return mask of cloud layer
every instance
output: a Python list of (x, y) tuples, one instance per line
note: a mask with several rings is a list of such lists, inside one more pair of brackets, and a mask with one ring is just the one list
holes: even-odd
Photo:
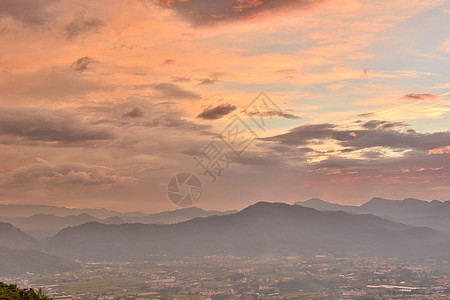
[(11, 136), (23, 140), (29, 140), (49, 142), (58, 142), (62, 144), (66, 144), (79, 143), (89, 141), (96, 141), (109, 140), (115, 138), (116, 134), (113, 128), (97, 125), (85, 120), (75, 112), (64, 110), (52, 110), (37, 108), (20, 108), (0, 107), (0, 135)]
[(170, 8), (174, 10), (184, 18), (196, 25), (206, 25), (215, 23), (254, 18), (256, 16), (290, 8), (303, 9), (307, 9), (317, 4), (324, 2), (323, 0), (212, 0), (208, 1), (198, 0), (159, 0), (158, 2), (161, 6)]
[(10, 17), (20, 22), (27, 24), (34, 25), (38, 25), (48, 21), (50, 15), (49, 11), (49, 7), (53, 4), (57, 3), (59, 0), (0, 0), (0, 17)]
[(133, 183), (135, 179), (129, 176), (122, 176), (115, 170), (101, 166), (73, 163), (61, 163), (53, 164), (46, 162), (34, 164), (21, 167), (0, 175), (0, 186), (9, 187), (20, 185), (25, 185), (42, 184), (58, 186), (65, 185), (78, 185), (85, 186), (108, 185), (126, 184)]
[(267, 141), (275, 141), (285, 145), (300, 146), (306, 146), (312, 143), (324, 143), (328, 140), (333, 140), (343, 147), (345, 147), (347, 152), (375, 147), (385, 147), (395, 149), (403, 149), (426, 150), (447, 146), (450, 142), (450, 131), (427, 133), (418, 133), (413, 130), (401, 131), (395, 128), (406, 126), (402, 123), (372, 120), (361, 125), (364, 129), (349, 130), (343, 129), (339, 129), (337, 125), (324, 123), (325, 124), (306, 124), (292, 129), (287, 133), (261, 139)]

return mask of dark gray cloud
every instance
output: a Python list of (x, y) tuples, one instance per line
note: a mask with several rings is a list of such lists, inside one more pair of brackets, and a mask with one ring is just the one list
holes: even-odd
[(122, 117), (123, 118), (140, 118), (145, 116), (145, 111), (139, 106), (137, 106), (132, 109), (132, 110), (128, 112), (123, 114)]
[(401, 128), (409, 126), (409, 125), (404, 122), (393, 122), (376, 120), (372, 120), (362, 124), (361, 127), (365, 128), (366, 129), (386, 129)]
[(216, 120), (221, 118), (229, 114), (237, 109), (237, 107), (233, 105), (229, 104), (221, 104), (221, 105), (214, 107), (210, 107), (206, 108), (203, 112), (198, 115), (197, 118), (208, 120)]
[(289, 75), (293, 74), (298, 73), (298, 69), (280, 69), (282, 70), (278, 70), (273, 73), (275, 73), (285, 75)]
[(185, 89), (178, 85), (171, 83), (160, 83), (156, 84), (152, 84), (135, 86), (135, 89), (142, 89), (151, 88), (159, 93), (162, 98), (176, 99), (191, 100), (198, 100), (202, 98), (199, 94)]
[(419, 94), (412, 93), (406, 95), (399, 99), (414, 100), (424, 100), (428, 99), (432, 100), (439, 97), (438, 95), (433, 94), (429, 93)]
[(61, 144), (69, 144), (90, 141), (110, 140), (116, 136), (115, 132), (112, 128), (96, 125), (83, 119), (81, 116), (72, 111), (24, 108), (0, 107), (0, 136), (8, 136), (16, 138), (20, 140), (25, 140), (51, 142), (58, 142)]
[(312, 143), (322, 143), (328, 139), (334, 140), (349, 151), (365, 149), (375, 147), (385, 147), (395, 149), (403, 149), (428, 150), (448, 145), (450, 144), (450, 131), (430, 133), (418, 133), (412, 130), (401, 131), (397, 128), (406, 126), (401, 122), (370, 121), (363, 124), (364, 129), (352, 130), (344, 130), (338, 129), (337, 125), (331, 124), (307, 124), (291, 129), (288, 133), (262, 139), (266, 141), (275, 141), (285, 145), (300, 146), (306, 146)]
[(30, 185), (35, 184), (54, 185), (58, 186), (65, 185), (79, 185), (86, 186), (127, 184), (132, 183), (136, 180), (132, 177), (126, 176), (122, 176), (115, 170), (103, 166), (91, 165), (76, 163), (61, 163), (53, 164), (46, 162), (42, 162), (17, 168), (5, 173), (0, 174), (0, 186), (5, 187), (11, 187), (19, 185)]
[(50, 18), (50, 9), (52, 5), (56, 4), (60, 0), (0, 0), (0, 18), (9, 17), (26, 24), (38, 25), (47, 22)]
[(208, 1), (200, 0), (155, 0), (159, 5), (173, 9), (181, 16), (195, 25), (204, 25), (213, 24), (219, 22), (224, 22), (251, 18), (261, 14), (266, 14), (275, 11), (294, 8), (301, 9), (307, 9), (317, 4), (324, 2), (324, 0), (212, 0)]
[(163, 64), (170, 65), (170, 64), (174, 64), (176, 61), (172, 59), (166, 59)]
[(377, 114), (374, 112), (369, 113), (359, 114), (358, 117), (365, 118), (373, 117)]
[(259, 116), (264, 118), (267, 117), (271, 117), (269, 118), (276, 117), (280, 117), (288, 119), (302, 119), (302, 118), (293, 114), (283, 112), (279, 111), (266, 111), (262, 112), (258, 111), (255, 111), (251, 112), (246, 112), (247, 115), (252, 116)]
[(207, 86), (210, 85), (214, 85), (219, 81), (215, 79), (204, 78), (206, 79), (202, 79), (198, 84), (199, 85)]
[(95, 17), (91, 17), (87, 18), (83, 15), (79, 15), (65, 27), (66, 34), (66, 38), (69, 40), (74, 39), (83, 34), (94, 31), (98, 31), (101, 27), (105, 26), (103, 21)]
[(183, 83), (192, 81), (192, 79), (187, 77), (174, 77), (173, 76), (172, 81), (175, 82)]
[(85, 56), (76, 60), (72, 65), (72, 69), (79, 72), (83, 72), (87, 70), (90, 64), (94, 63), (94, 59), (90, 57), (86, 56)]
[(155, 118), (149, 121), (142, 122), (141, 125), (148, 127), (162, 127), (169, 128), (186, 131), (200, 131), (207, 130), (213, 127), (209, 125), (198, 124), (181, 118), (176, 114), (165, 114), (167, 115), (162, 115)]

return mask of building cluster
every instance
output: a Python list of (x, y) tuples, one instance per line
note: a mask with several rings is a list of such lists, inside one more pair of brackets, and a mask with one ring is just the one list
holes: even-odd
[(104, 263), (86, 264), (82, 270), (74, 273), (51, 274), (43, 275), (27, 274), (18, 278), (0, 278), (3, 282), (16, 284), (20, 287), (42, 289), (45, 294), (56, 299), (90, 300), (95, 299), (101, 300), (174, 299), (209, 299), (213, 300), (226, 299), (372, 299), (406, 299), (429, 300), (450, 299), (450, 277), (447, 271), (449, 264), (445, 261), (431, 260), (418, 264), (389, 259), (385, 260), (374, 258), (340, 258), (324, 254), (310, 257), (249, 258), (245, 257), (213, 256), (196, 259), (181, 259), (162, 262), (128, 263)]

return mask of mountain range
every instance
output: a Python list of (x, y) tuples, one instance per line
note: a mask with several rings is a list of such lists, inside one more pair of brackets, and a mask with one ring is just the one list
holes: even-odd
[(401, 224), (371, 215), (360, 215), (341, 212), (325, 212), (296, 205), (292, 206), (284, 203), (270, 203), (260, 202), (234, 214), (193, 219), (185, 222), (167, 225), (129, 224), (113, 225), (90, 223), (64, 229), (54, 236), (44, 241), (44, 248), (50, 253), (88, 261), (109, 260), (146, 260), (161, 256), (199, 256), (220, 254), (242, 256), (311, 254), (319, 252), (333, 253), (337, 255), (419, 255), (431, 256), (446, 253), (450, 250), (450, 244), (447, 236), (432, 229)]
[[(22, 205), (24, 212), (17, 213), (19, 205), (6, 206), (4, 204), (2, 209), (6, 207), (6, 212), (15, 213), (16, 218), (6, 214), (4, 210), (0, 211), (0, 221), (11, 223), (25, 232), (38, 239), (46, 238), (52, 236), (62, 229), (83, 224), (89, 222), (95, 222), (107, 224), (139, 223), (148, 224), (172, 224), (185, 221), (199, 217), (205, 217), (215, 215), (222, 215), (234, 213), (238, 211), (227, 211), (223, 212), (217, 211), (208, 211), (195, 207), (179, 209), (174, 211), (167, 211), (159, 213), (145, 214), (139, 212), (131, 213), (124, 213), (105, 210), (83, 210), (49, 206), (38, 206), (38, 212), (44, 212), (35, 214), (34, 210), (35, 206)], [(95, 215), (99, 216), (98, 212), (102, 212), (100, 215), (106, 218), (100, 218), (87, 213), (95, 211)], [(78, 215), (66, 215), (63, 213), (72, 213), (74, 212), (83, 212)], [(51, 214), (50, 212), (57, 213), (57, 215)], [(103, 214), (103, 212), (108, 212), (108, 214)]]
[(377, 197), (359, 206), (342, 205), (328, 202), (316, 198), (310, 199), (306, 201), (293, 203), (294, 204), (312, 208), (323, 211), (343, 211), (358, 214), (373, 214), (391, 220), (415, 226), (425, 226), (445, 233), (450, 235), (450, 201), (440, 201), (436, 200), (430, 201), (426, 201), (412, 198), (408, 198), (401, 200), (391, 200)]
[[(58, 224), (63, 227), (70, 221), (88, 221), (81, 224), (67, 227), (50, 237), (38, 240), (9, 223), (0, 223), (0, 274), (13, 274), (38, 270), (69, 270), (80, 266), (73, 260), (90, 261), (134, 261), (151, 260), (172, 257), (199, 257), (207, 255), (260, 256), (269, 255), (314, 255), (318, 253), (327, 253), (339, 256), (356, 255), (382, 256), (428, 257), (448, 255), (450, 248), (450, 239), (447, 235), (427, 227), (419, 227), (401, 223), (370, 214), (357, 214), (353, 211), (344, 212), (341, 206), (316, 199), (301, 202), (305, 205), (316, 205), (319, 209), (296, 205), (260, 202), (250, 206), (238, 212), (199, 217), (173, 224), (157, 224), (127, 223), (120, 217), (109, 217), (99, 221), (95, 217), (85, 214), (61, 217), (44, 215), (37, 215), (21, 219), (22, 225), (32, 226), (41, 222), (43, 227)], [(384, 212), (383, 201), (375, 200), (362, 207)], [(195, 215), (198, 209), (182, 210), (184, 217)], [(172, 220), (181, 215), (175, 211), (162, 215)], [(409, 200), (394, 203), (398, 205), (409, 204)]]

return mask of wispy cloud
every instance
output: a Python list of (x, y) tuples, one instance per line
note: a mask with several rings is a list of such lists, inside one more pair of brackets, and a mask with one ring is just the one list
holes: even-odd
[(72, 69), (78, 72), (82, 72), (86, 71), (93, 62), (95, 62), (93, 58), (86, 56), (85, 56), (76, 60), (72, 65)]
[(198, 115), (197, 118), (208, 120), (214, 120), (219, 119), (229, 114), (237, 109), (237, 107), (233, 105), (229, 104), (221, 104), (221, 105), (214, 107), (210, 107), (206, 108), (203, 112)]
[(146, 84), (138, 85), (134, 86), (134, 89), (146, 89), (150, 88), (158, 92), (160, 98), (164, 98), (170, 99), (193, 100), (198, 100), (202, 98), (201, 95), (195, 92), (185, 89), (179, 85), (171, 83), (156, 83), (154, 84)]
[(434, 94), (428, 93), (420, 94), (410, 93), (412, 94), (407, 94), (399, 99), (412, 100), (425, 100), (429, 99), (432, 100), (438, 98), (439, 96)]
[(66, 32), (66, 39), (70, 40), (74, 39), (81, 35), (91, 32), (97, 32), (101, 27), (105, 26), (105, 23), (97, 17), (89, 17), (87, 18), (83, 15), (79, 15), (73, 19), (65, 28)]
[(132, 109), (132, 110), (128, 112), (123, 114), (122, 117), (123, 118), (141, 118), (145, 116), (145, 111), (139, 106), (137, 106)]

